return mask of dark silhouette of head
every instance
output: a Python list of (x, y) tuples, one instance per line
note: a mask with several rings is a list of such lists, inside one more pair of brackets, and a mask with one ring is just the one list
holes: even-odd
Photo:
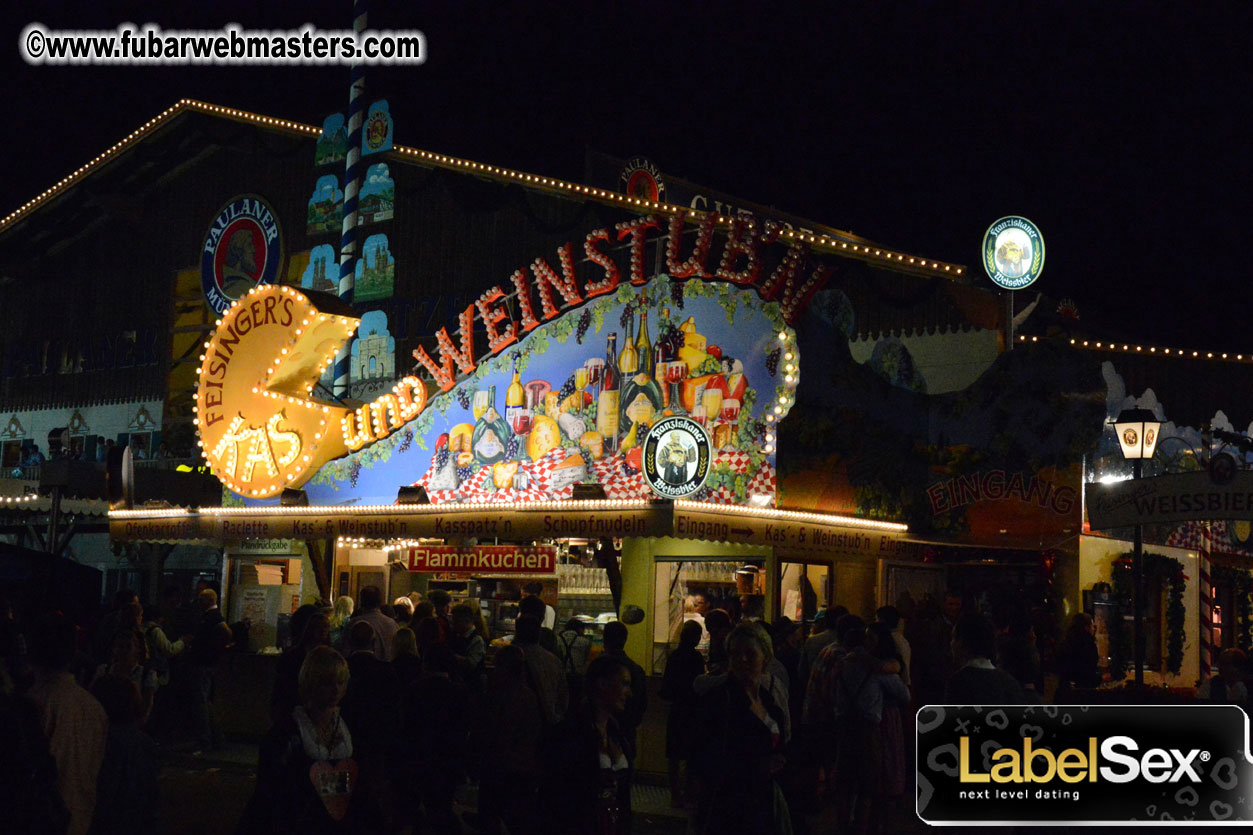
[(853, 649), (862, 645), (864, 641), (865, 629), (865, 621), (857, 615), (847, 614), (840, 618), (836, 626), (840, 644), (847, 649)]
[(372, 625), (366, 621), (360, 620), (353, 623), (349, 632), (349, 647), (352, 652), (365, 651), (373, 651), (375, 631)]
[(628, 635), (628, 627), (620, 621), (611, 621), (605, 625), (603, 632), (603, 643), (605, 650), (619, 652), (624, 650)]
[(363, 612), (364, 611), (375, 609), (379, 609), (383, 601), (381, 590), (376, 586), (370, 585), (362, 588), (359, 594), (358, 604)]
[(516, 641), (520, 644), (526, 645), (533, 644), (538, 644), (540, 636), (541, 626), (541, 622), (532, 615), (524, 614), (520, 614), (516, 621)]
[(953, 628), (952, 639), (955, 656), (960, 656), (963, 661), (972, 658), (982, 657), (995, 660), (995, 631), (990, 621), (985, 617), (976, 613), (969, 613), (959, 617)]
[(534, 596), (525, 596), (519, 601), (518, 606), (519, 615), (529, 615), (538, 618), (542, 624), (544, 618), (546, 613), (546, 605), (541, 598)]

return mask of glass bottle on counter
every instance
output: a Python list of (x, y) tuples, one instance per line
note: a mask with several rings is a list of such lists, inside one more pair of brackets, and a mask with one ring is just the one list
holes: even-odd
[(619, 369), (616, 346), (617, 332), (608, 334), (607, 340), (606, 359), (602, 372), (602, 381), (597, 403), (596, 424), (597, 432), (603, 437), (604, 447), (607, 452), (616, 452), (619, 423), (619, 407), (621, 379), (621, 373)]

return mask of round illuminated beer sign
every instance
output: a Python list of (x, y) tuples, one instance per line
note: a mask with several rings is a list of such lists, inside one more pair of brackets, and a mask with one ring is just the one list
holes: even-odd
[(255, 195), (242, 195), (231, 200), (219, 210), (206, 234), (201, 253), (201, 279), (207, 302), (212, 309), (221, 313), (257, 286), (274, 283), (282, 258), (282, 244), (277, 215), (265, 200)]
[(700, 423), (688, 417), (668, 417), (656, 422), (646, 435), (642, 445), (643, 474), (651, 490), (661, 497), (672, 499), (683, 498), (698, 492), (704, 485), (710, 471), (712, 446), (708, 433)]
[(665, 185), (660, 171), (649, 159), (642, 157), (636, 157), (629, 161), (620, 174), (620, 179), (625, 195), (655, 202), (663, 201), (665, 196)]
[(1045, 251), (1044, 241), (1038, 227), (1029, 220), (1016, 216), (1008, 216), (995, 221), (988, 229), (984, 236), (982, 258), (985, 270), (991, 280), (1003, 289), (1018, 290), (1027, 287), (1038, 278), (1044, 265)]

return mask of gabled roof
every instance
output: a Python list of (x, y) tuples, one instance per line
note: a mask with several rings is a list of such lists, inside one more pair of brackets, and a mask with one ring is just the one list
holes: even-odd
[[(300, 138), (315, 138), (321, 134), (320, 128), (183, 98), (62, 179), (0, 219), (0, 236), (117, 158), (133, 150), (186, 112), (198, 112)], [(694, 216), (702, 214), (683, 207), (631, 196), (603, 189), (404, 146), (397, 145), (385, 155), (388, 159), (444, 169), (574, 199), (589, 200), (640, 213), (655, 212), (670, 216), (682, 210)], [(780, 237), (808, 245), (813, 251), (848, 258), (893, 271), (931, 277), (957, 278), (966, 276), (965, 266), (911, 254), (843, 232), (833, 230), (825, 234), (810, 234), (785, 228)], [(729, 225), (733, 218), (720, 215), (719, 223)]]

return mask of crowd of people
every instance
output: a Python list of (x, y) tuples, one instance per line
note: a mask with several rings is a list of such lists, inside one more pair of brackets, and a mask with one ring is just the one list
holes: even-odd
[(47, 456), (36, 442), (21, 448), (11, 461), (6, 461), (5, 468), (12, 467), (8, 474), (15, 478), (28, 478), (37, 477), (39, 468), (50, 461), (68, 460), (107, 463), (113, 450), (130, 448), (135, 460), (153, 460), (185, 459), (189, 454), (186, 449), (174, 450), (164, 441), (157, 444), (155, 449), (151, 449), (147, 440), (141, 437), (133, 439), (119, 447), (113, 439), (100, 436), (95, 439), (94, 451), (89, 452), (85, 444), (49, 443)]
[(197, 754), (223, 744), (212, 707), (212, 670), (231, 644), (232, 636), (217, 607), (217, 592), (205, 584), (190, 601), (177, 590), (168, 590), (161, 605), (144, 609), (133, 590), (118, 591), (109, 610), (89, 631), (62, 612), (41, 613), (19, 620), (8, 600), (0, 601), (0, 723), (7, 733), (0, 754), (0, 804), (21, 832), (101, 835), (161, 830), (158, 785), (161, 757), (154, 735), (181, 742), (180, 749)]
[(631, 815), (630, 794), (638, 730), (647, 706), (646, 674), (624, 653), (629, 629), (619, 621), (604, 625), (603, 646), (595, 647), (575, 618), (558, 634), (543, 625), (549, 608), (536, 593), (521, 598), (513, 641), (496, 652), (488, 669), (486, 629), (478, 609), (465, 604), (453, 606), (447, 593), (438, 589), (385, 603), (377, 587), (364, 587), (355, 602), (341, 595), (332, 608), (302, 606), (292, 617), (293, 645), (280, 657), (271, 703), (272, 729), (261, 746), (256, 793), (239, 826), (240, 833), (464, 831), (453, 799), (465, 780), (478, 781), (478, 802), (472, 828), (480, 833), (563, 833), (591, 835), (629, 832)]
[[(417, 832), (539, 833), (621, 835), (632, 830), (631, 789), (648, 698), (647, 676), (625, 653), (629, 626), (616, 620), (605, 625), (599, 646), (576, 618), (554, 631), (551, 608), (534, 592), (521, 598), (513, 640), (488, 659), (488, 635), (479, 610), (437, 589), (385, 603), (377, 587), (365, 587), (356, 601), (340, 595), (332, 606), (305, 605), (292, 614), (290, 645), (278, 659), (270, 703), (271, 728), (260, 748), (256, 792), (238, 824), (239, 833)], [(959, 594), (877, 610), (871, 623), (837, 605), (805, 625), (781, 618), (772, 624), (690, 599), (661, 683), (672, 804), (689, 815), (692, 832), (806, 833), (811, 816), (828, 804), (843, 831), (869, 834), (882, 828), (886, 811), (910, 792), (911, 711), (924, 704), (1015, 704), (1078, 699), (1103, 681), (1091, 617), (1075, 615), (1067, 632), (1040, 642), (1030, 614), (1013, 612), (999, 621), (966, 609)], [(110, 833), (160, 830), (155, 739), (179, 741), (191, 756), (223, 745), (213, 706), (214, 669), (237, 638), (218, 609), (216, 591), (205, 584), (190, 601), (174, 590), (147, 610), (126, 590), (89, 633), (58, 613), (18, 624), (7, 604), (0, 607), (0, 768), (0, 801), (26, 833)], [(1211, 702), (1247, 704), (1250, 670), (1243, 652), (1227, 650), (1197, 696)], [(467, 781), (478, 784), (477, 811), (469, 813), (454, 801)]]

